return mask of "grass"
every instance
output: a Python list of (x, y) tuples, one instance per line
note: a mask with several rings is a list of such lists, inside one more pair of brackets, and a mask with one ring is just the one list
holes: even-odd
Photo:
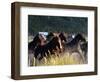
[(78, 59), (78, 58), (68, 53), (63, 53), (65, 54), (60, 54), (60, 56), (54, 55), (49, 56), (51, 57), (46, 57), (44, 58), (40, 61), (39, 61), (35, 59), (33, 59), (32, 64), (33, 62), (33, 66), (45, 66), (58, 65), (66, 65), (79, 64), (83, 64), (83, 63), (82, 59)]

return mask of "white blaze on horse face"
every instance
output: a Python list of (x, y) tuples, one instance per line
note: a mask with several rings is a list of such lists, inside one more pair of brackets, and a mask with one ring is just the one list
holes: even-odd
[(46, 40), (46, 36), (44, 35), (42, 35), (43, 39)]
[(61, 50), (63, 48), (61, 42), (60, 38), (59, 40), (60, 48)]

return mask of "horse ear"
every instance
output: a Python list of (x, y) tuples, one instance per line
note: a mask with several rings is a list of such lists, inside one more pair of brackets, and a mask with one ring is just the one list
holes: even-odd
[(59, 37), (59, 35), (56, 35), (56, 37)]

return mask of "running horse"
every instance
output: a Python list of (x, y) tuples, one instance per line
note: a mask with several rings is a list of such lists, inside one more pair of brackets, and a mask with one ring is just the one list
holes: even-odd
[(65, 34), (61, 32), (59, 35), (59, 37), (61, 40), (62, 48), (63, 46), (62, 51), (66, 50), (65, 49), (65, 43), (67, 42)]
[(61, 52), (64, 51), (64, 47), (66, 40), (66, 38), (65, 33), (61, 32), (62, 33), (56, 33), (50, 32), (47, 37), (47, 39), (48, 41), (52, 39), (54, 36), (58, 36), (61, 40), (62, 49)]
[(83, 34), (78, 33), (71, 41), (65, 44), (66, 50), (66, 51), (71, 52), (77, 52), (81, 42), (86, 42), (86, 39), (81, 35)]
[(87, 62), (88, 56), (87, 57), (88, 49), (88, 41), (84, 42), (83, 41), (80, 45), (81, 52), (84, 56), (86, 62)]
[[(82, 54), (82, 50), (81, 43), (86, 43), (86, 39), (81, 35), (83, 34), (77, 34), (70, 42), (66, 43), (65, 47), (65, 51), (69, 53), (70, 55), (74, 53), (75, 52), (79, 54), (83, 62), (85, 62), (85, 57), (83, 53)], [(88, 44), (84, 45), (87, 46), (87, 45)], [(82, 46), (83, 46), (83, 45), (82, 44)]]
[[(49, 42), (43, 45), (38, 45), (36, 49), (35, 48), (35, 53), (34, 54), (35, 58), (40, 60), (44, 57), (49, 56), (53, 54), (54, 54), (55, 51), (59, 51), (59, 53), (62, 48), (61, 41), (61, 40), (58, 36), (54, 36)], [(39, 58), (38, 59), (38, 57), (39, 57)]]
[(65, 34), (61, 32), (59, 35), (60, 38), (62, 42), (66, 42), (66, 38)]
[(39, 34), (35, 34), (37, 35), (33, 38), (32, 43), (31, 41), (28, 45), (28, 65), (31, 66), (33, 65), (34, 56), (34, 52), (38, 45), (42, 45), (46, 44), (46, 39), (43, 35), (38, 33)]
[(46, 42), (46, 38), (43, 38), (45, 37), (41, 34), (37, 34), (33, 39), (28, 45), (28, 50), (33, 52), (36, 47), (40, 44), (44, 45)]
[(47, 38), (48, 42), (49, 41), (55, 36), (58, 36), (58, 33), (54, 32), (49, 32), (49, 33), (46, 38)]

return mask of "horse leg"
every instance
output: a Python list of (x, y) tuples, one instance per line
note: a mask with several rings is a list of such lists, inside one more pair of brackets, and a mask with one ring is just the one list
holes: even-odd
[(39, 61), (43, 59), (43, 54), (41, 54), (40, 58), (39, 56)]
[(42, 60), (42, 59), (45, 55), (45, 51), (43, 50), (41, 50), (40, 54), (39, 61)]
[(50, 54), (54, 53), (53, 52), (51, 48), (49, 48), (47, 52)]
[(50, 51), (48, 49), (45, 53), (45, 55), (47, 58), (50, 54)]
[(37, 50), (34, 54), (34, 56), (37, 60), (39, 53)]
[(83, 63), (85, 63), (85, 58), (83, 54), (83, 53), (80, 52), (80, 51), (76, 51), (79, 53)]

